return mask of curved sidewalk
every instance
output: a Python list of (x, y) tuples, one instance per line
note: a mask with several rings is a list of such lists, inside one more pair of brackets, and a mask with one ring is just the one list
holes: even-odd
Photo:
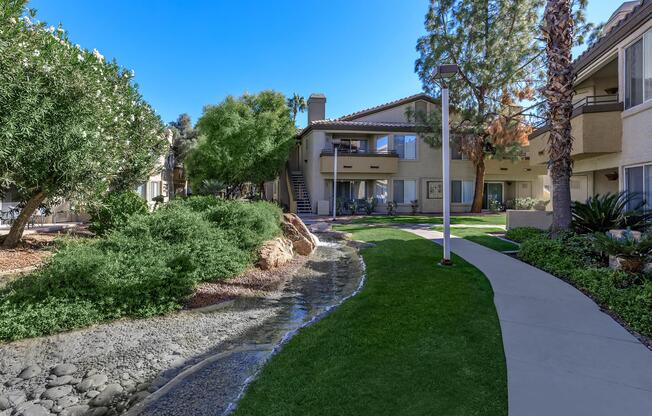
[[(652, 353), (633, 336), (599, 308), (593, 301), (567, 283), (549, 274), (520, 261), (464, 239), (451, 238), (451, 248), (453, 252), (471, 263), (484, 273), (490, 281), (494, 292), (494, 300), (500, 321), (507, 366), (509, 415), (514, 416), (608, 416), (625, 416), (652, 415)], [(431, 230), (426, 225), (400, 228), (441, 244), (442, 233)]]

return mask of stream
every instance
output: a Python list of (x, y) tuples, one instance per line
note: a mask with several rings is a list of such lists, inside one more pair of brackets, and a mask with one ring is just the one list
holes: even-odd
[(240, 336), (223, 342), (201, 357), (195, 357), (193, 365), (177, 371), (175, 375), (166, 375), (168, 382), (146, 399), (128, 412), (129, 416), (178, 416), (185, 415), (200, 416), (227, 415), (232, 412), (248, 386), (268, 359), (281, 349), (283, 344), (302, 328), (318, 321), (341, 303), (358, 292), (364, 282), (364, 265), (356, 250), (343, 244), (323, 242), (317, 248), (308, 261), (287, 283), (278, 297), (255, 299), (239, 298), (223, 308), (208, 313), (222, 313), (228, 310), (247, 310), (253, 308), (274, 308), (278, 313)]

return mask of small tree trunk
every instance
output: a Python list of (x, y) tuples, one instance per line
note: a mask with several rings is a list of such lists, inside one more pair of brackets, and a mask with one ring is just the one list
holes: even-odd
[(265, 186), (265, 182), (261, 182), (260, 187), (260, 191), (261, 199), (264, 200), (266, 199), (266, 193)]
[(479, 162), (475, 163), (475, 185), (473, 203), (471, 209), (471, 213), (480, 213), (482, 209), (484, 193), (484, 188), (485, 166), (484, 159), (481, 159)]
[(8, 249), (15, 248), (22, 237), (25, 227), (28, 223), (29, 219), (45, 199), (46, 195), (42, 192), (38, 192), (29, 199), (16, 220), (12, 225), (10, 230), (3, 242), (3, 248)]

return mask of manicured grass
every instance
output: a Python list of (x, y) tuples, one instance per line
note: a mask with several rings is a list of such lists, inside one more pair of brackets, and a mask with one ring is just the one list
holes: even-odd
[[(415, 215), (416, 216), (408, 215), (386, 216), (384, 215), (373, 215), (352, 219), (351, 224), (443, 224), (442, 217)], [(494, 225), (505, 225), (506, 221), (506, 215), (504, 214), (492, 214), (471, 216), (469, 215), (451, 216), (451, 224), (466, 224), (471, 225), (475, 224)]]
[(361, 251), (367, 266), (367, 281), (362, 292), (348, 301), (323, 320), (301, 331), (266, 365), (239, 405), (235, 415), (357, 415), (461, 415), (507, 415), (506, 370), (500, 330), (490, 285), (482, 273), (457, 256), (453, 268), (436, 265), (441, 256), (441, 247), (427, 240), (397, 229), (354, 226), (350, 225), (338, 228), (353, 233), (355, 239), (368, 241), (378, 245)]
[[(500, 239), (490, 235), (489, 233), (496, 232), (504, 232), (504, 230), (500, 228), (451, 227), (451, 234), (455, 236), (460, 237), (484, 246), (500, 252), (507, 251), (515, 251), (519, 248), (516, 244), (506, 241)], [(443, 231), (443, 226), (436, 226), (432, 228), (438, 231)]]

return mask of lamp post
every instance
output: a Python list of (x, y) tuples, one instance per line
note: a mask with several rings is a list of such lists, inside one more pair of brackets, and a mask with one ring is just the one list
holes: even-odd
[(443, 171), (442, 175), (443, 193), (443, 222), (444, 228), (443, 251), (442, 265), (452, 265), (450, 253), (450, 204), (451, 200), (450, 163), (449, 121), (449, 93), (447, 80), (455, 76), (458, 72), (458, 66), (447, 64), (438, 67), (435, 78), (440, 80), (441, 89), (442, 127), (442, 165)]
[(332, 138), (332, 143), (334, 151), (334, 156), (333, 179), (333, 214), (332, 218), (335, 222), (337, 213), (336, 211), (337, 197), (337, 171), (338, 145), (342, 142), (338, 139)]

